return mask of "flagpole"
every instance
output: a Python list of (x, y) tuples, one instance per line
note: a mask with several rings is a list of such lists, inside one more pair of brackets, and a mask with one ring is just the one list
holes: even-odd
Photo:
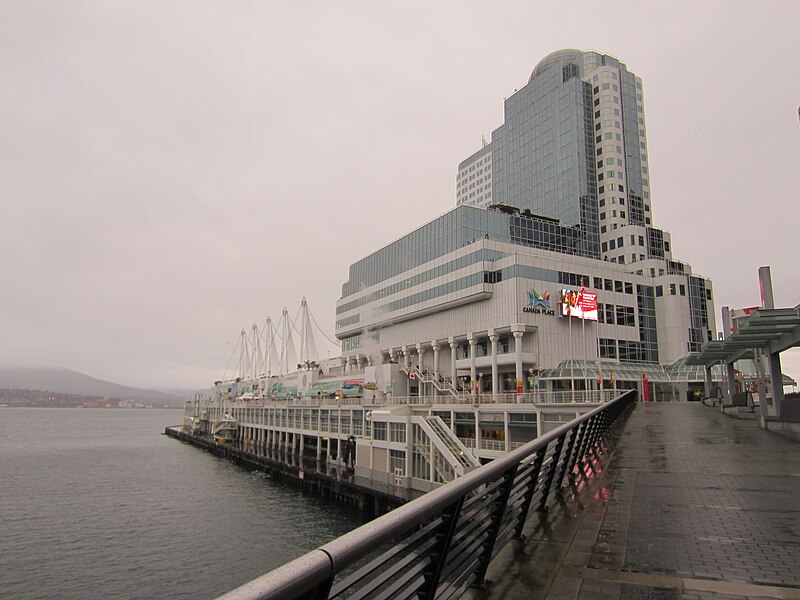
[(600, 351), (599, 344), (599, 318), (596, 324), (596, 346), (597, 354), (598, 382), (599, 398), (602, 402), (603, 390), (603, 379), (602, 372)]
[(568, 310), (569, 326), (570, 350), (570, 361), (571, 395), (571, 400), (574, 404), (575, 400), (574, 372), (574, 351), (572, 331), (572, 324), (571, 305)]
[(582, 331), (583, 357), (583, 374), (584, 382), (585, 398), (588, 399), (588, 385), (586, 365), (588, 358), (586, 345), (585, 324), (585, 315), (582, 315)]

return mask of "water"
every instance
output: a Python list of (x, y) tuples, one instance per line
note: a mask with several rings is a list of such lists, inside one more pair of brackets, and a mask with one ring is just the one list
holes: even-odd
[(270, 480), (266, 474), (250, 472), (161, 434), (165, 426), (182, 422), (182, 410), (43, 409), (0, 408), (0, 599), (91, 598), (213, 598), (348, 531), (363, 522), (357, 512), (304, 495), (299, 490)]

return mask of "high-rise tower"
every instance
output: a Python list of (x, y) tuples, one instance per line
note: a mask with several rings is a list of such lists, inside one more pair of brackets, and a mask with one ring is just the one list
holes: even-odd
[(652, 227), (649, 176), (642, 84), (641, 80), (616, 58), (596, 52), (567, 49), (551, 53), (535, 67), (526, 85), (504, 101), (504, 123), (492, 133), (491, 141), (459, 165), (457, 177), (457, 203), (485, 207), (490, 204), (503, 204), (559, 220), (561, 225), (577, 228), (581, 232), (584, 253), (608, 260), (625, 264), (669, 257), (669, 235)]

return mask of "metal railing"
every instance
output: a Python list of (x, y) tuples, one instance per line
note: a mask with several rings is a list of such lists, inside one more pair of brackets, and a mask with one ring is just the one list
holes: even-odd
[(489, 563), (510, 539), (521, 539), (527, 516), (544, 509), (552, 493), (561, 489), (564, 481), (586, 477), (603, 439), (617, 419), (636, 399), (635, 391), (630, 391), (521, 447), (358, 528), (224, 595), (221, 600), (360, 598), (459, 598), (469, 587), (483, 584)]

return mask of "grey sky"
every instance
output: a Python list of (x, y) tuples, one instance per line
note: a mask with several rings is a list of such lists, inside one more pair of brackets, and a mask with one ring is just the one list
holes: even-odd
[[(548, 53), (566, 46), (615, 54), (644, 81), (655, 224), (672, 232), (674, 254), (714, 281), (716, 307), (758, 305), (757, 266), (771, 264), (778, 305), (800, 304), (797, 196), (800, 188), (800, 75), (798, 71), (800, 6), (796, 3), (674, 2), (656, 9), (649, 3), (510, 3), (185, 1), (0, 1), (0, 277), (0, 364), (67, 367), (128, 385), (199, 388), (222, 376), (239, 330), (270, 315), (276, 321), (285, 305), (292, 316), (305, 295), (319, 324), (333, 336), (334, 304), (351, 263), (455, 205), (455, 166), (502, 122), (502, 98), (525, 84), (534, 65)], [(784, 370), (800, 378), (800, 360), (797, 353), (784, 357)]]

